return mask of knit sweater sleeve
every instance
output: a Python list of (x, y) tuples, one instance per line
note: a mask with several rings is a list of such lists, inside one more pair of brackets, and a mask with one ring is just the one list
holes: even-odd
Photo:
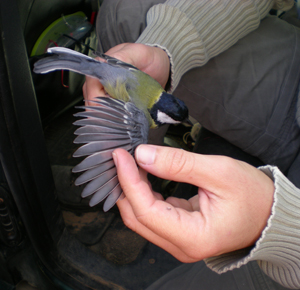
[(245, 0), (241, 1), (237, 0), (197, 0), (168, 0), (163, 4), (159, 4), (152, 7), (147, 14), (147, 27), (136, 42), (160, 47), (168, 53), (171, 63), (171, 86), (170, 91), (174, 90), (178, 84), (180, 79), (185, 72), (195, 67), (204, 65), (211, 58), (226, 50), (244, 36), (259, 26), (260, 20), (266, 16), (273, 5), (282, 10), (290, 9), (293, 4), (293, 0)]
[[(204, 0), (200, 1), (186, 0), (167, 0), (164, 4), (154, 5), (147, 14), (147, 26), (137, 42), (160, 47), (168, 53), (171, 63), (171, 91), (175, 89), (182, 75), (189, 70), (195, 67), (204, 65), (208, 60), (229, 48), (240, 39), (259, 26), (260, 21), (266, 16), (272, 7), (281, 10), (288, 10), (294, 5), (294, 0), (221, 0)], [(267, 166), (260, 169), (273, 179), (275, 186), (274, 201), (271, 214), (268, 223), (261, 236), (253, 248), (240, 250), (204, 260), (208, 266), (219, 274), (239, 267), (252, 260), (256, 260), (264, 272), (277, 282), (288, 288), (300, 288), (300, 191), (275, 167)]]
[(256, 260), (263, 271), (274, 280), (287, 288), (296, 289), (300, 289), (300, 195), (300, 189), (296, 188), (279, 170), (277, 167), (267, 166), (259, 168), (267, 175), (274, 180), (275, 187), (274, 200), (271, 213), (266, 227), (263, 231), (259, 239), (253, 248), (249, 249), (244, 249), (237, 251), (206, 259), (205, 261), (208, 267), (220, 274), (239, 267), (250, 261)]

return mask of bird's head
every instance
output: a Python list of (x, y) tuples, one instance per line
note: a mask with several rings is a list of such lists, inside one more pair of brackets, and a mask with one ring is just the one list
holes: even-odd
[(163, 91), (157, 102), (153, 105), (149, 112), (156, 126), (160, 126), (164, 124), (176, 124), (184, 122), (189, 122), (188, 115), (188, 109), (184, 103), (184, 102), (170, 94)]

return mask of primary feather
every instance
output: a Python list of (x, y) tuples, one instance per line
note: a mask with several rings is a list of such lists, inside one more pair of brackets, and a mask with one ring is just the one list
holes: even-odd
[(109, 210), (115, 203), (121, 194), (122, 191), (118, 181), (117, 174), (112, 158), (112, 152), (117, 148), (123, 148), (132, 154), (139, 144), (147, 143), (147, 139), (149, 127), (148, 121), (142, 111), (135, 107), (134, 103), (127, 103), (105, 97), (99, 97), (94, 101), (100, 106), (89, 106), (89, 111), (85, 111), (75, 114), (75, 116), (86, 118), (77, 121), (73, 124), (82, 126), (75, 131), (76, 139), (73, 141), (78, 144), (84, 144), (74, 153), (73, 157), (88, 156), (83, 161), (73, 168), (73, 172), (85, 172), (79, 176), (75, 182), (76, 185), (87, 184), (82, 193), (82, 197), (93, 196), (90, 200), (90, 206), (94, 206), (109, 196), (106, 200), (103, 207), (105, 211)]

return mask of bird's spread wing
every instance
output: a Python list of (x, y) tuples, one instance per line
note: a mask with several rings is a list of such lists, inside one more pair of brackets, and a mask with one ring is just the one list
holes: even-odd
[(72, 155), (75, 157), (87, 156), (82, 162), (73, 168), (73, 172), (83, 172), (77, 179), (75, 183), (77, 185), (87, 183), (82, 193), (82, 197), (92, 196), (90, 200), (90, 206), (94, 206), (106, 198), (103, 208), (105, 212), (115, 204), (122, 192), (118, 179), (116, 169), (112, 157), (112, 152), (117, 148), (123, 148), (133, 154), (136, 147), (140, 144), (147, 143), (149, 124), (144, 114), (132, 103), (126, 103), (122, 101), (106, 97), (98, 97), (94, 102), (98, 105), (96, 106), (83, 106), (78, 108), (89, 110), (77, 113), (75, 116), (84, 117), (73, 124), (80, 126), (75, 132), (77, 136), (73, 143), (84, 144)]

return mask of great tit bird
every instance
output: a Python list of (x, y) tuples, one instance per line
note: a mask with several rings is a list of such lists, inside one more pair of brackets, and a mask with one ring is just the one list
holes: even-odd
[(74, 132), (77, 137), (73, 143), (84, 144), (72, 155), (76, 157), (87, 156), (82, 162), (73, 168), (73, 172), (85, 172), (74, 181), (76, 185), (87, 183), (82, 193), (82, 197), (92, 196), (89, 202), (90, 206), (94, 206), (106, 198), (103, 208), (106, 212), (115, 204), (122, 192), (118, 179), (116, 169), (112, 157), (112, 152), (117, 148), (124, 148), (133, 155), (136, 147), (140, 144), (147, 143), (149, 128), (156, 128), (164, 124), (174, 124), (188, 121), (188, 110), (183, 101), (166, 92), (156, 80), (133, 66), (103, 54), (99, 56), (104, 60), (99, 61), (80, 53), (66, 48), (57, 47), (48, 49), (49, 56), (41, 59), (34, 64), (34, 72), (43, 74), (57, 70), (68, 70), (99, 79), (109, 97), (98, 97), (92, 102), (96, 105), (77, 107), (86, 110), (75, 114), (75, 116), (84, 118), (73, 123), (81, 127)]

